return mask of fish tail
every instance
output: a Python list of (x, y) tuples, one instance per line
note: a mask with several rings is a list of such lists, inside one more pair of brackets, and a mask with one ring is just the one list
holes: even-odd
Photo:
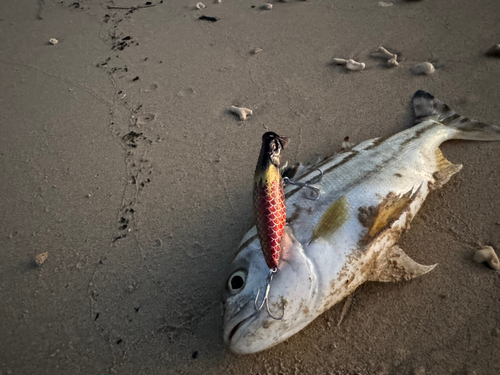
[(477, 120), (467, 118), (458, 114), (447, 105), (427, 92), (420, 90), (413, 95), (412, 101), (415, 114), (415, 120), (417, 124), (429, 119), (437, 121), (445, 125), (457, 130), (453, 138), (458, 139), (482, 141), (500, 141), (500, 127), (495, 125), (484, 123)]

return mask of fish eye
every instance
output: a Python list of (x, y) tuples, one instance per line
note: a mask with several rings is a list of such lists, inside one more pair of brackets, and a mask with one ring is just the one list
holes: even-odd
[(240, 291), (240, 290), (244, 288), (246, 282), (246, 278), (247, 276), (246, 272), (242, 270), (235, 271), (229, 278), (228, 282), (228, 286), (231, 293), (235, 293)]

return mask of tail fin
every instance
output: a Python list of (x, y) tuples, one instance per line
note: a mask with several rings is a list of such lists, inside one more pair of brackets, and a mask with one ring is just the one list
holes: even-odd
[(419, 90), (414, 94), (412, 99), (414, 111), (416, 116), (415, 120), (417, 124), (426, 120), (431, 119), (458, 130), (455, 138), (459, 139), (483, 141), (496, 141), (500, 140), (500, 127), (495, 125), (491, 125), (461, 116), (454, 111), (448, 106), (441, 101), (425, 91)]

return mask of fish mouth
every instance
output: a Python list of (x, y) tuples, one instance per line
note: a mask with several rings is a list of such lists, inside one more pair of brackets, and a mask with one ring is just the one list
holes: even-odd
[(227, 345), (231, 345), (231, 342), (233, 338), (236, 334), (239, 329), (253, 318), (258, 315), (258, 311), (254, 311), (248, 316), (242, 319), (238, 322), (233, 325), (232, 328), (229, 328), (224, 331), (229, 332), (229, 334), (226, 333), (224, 338)]
[(228, 338), (228, 343), (230, 343), (237, 330), (246, 322), (255, 315), (252, 315), (244, 319), (234, 326), (234, 327), (231, 331)]

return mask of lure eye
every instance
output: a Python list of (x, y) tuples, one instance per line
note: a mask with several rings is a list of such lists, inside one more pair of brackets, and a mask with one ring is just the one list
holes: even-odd
[(247, 276), (246, 272), (242, 270), (238, 270), (231, 275), (228, 281), (228, 286), (231, 293), (236, 293), (240, 291), (244, 288), (246, 281)]

